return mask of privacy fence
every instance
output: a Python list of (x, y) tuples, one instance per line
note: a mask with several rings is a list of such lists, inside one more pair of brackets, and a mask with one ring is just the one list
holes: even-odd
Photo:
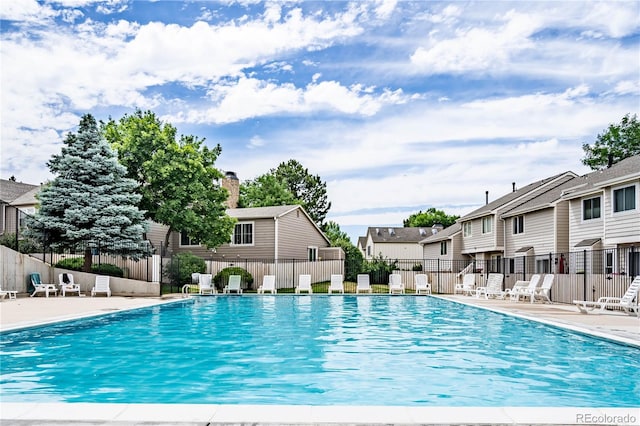
[[(640, 251), (638, 247), (631, 246), (612, 250), (596, 250), (549, 254), (542, 256), (523, 256), (480, 261), (466, 259), (454, 260), (430, 259), (377, 259), (354, 263), (333, 260), (310, 262), (306, 260), (286, 259), (266, 259), (206, 260), (206, 272), (214, 275), (228, 267), (239, 267), (249, 272), (253, 279), (251, 283), (242, 283), (246, 291), (256, 290), (265, 275), (275, 275), (278, 292), (294, 292), (300, 274), (311, 274), (315, 293), (327, 292), (331, 274), (343, 274), (345, 281), (345, 291), (355, 293), (357, 274), (368, 274), (374, 293), (387, 293), (390, 273), (399, 273), (409, 293), (415, 289), (415, 274), (427, 274), (434, 293), (453, 294), (456, 284), (461, 282), (464, 274), (475, 274), (477, 286), (483, 285), (489, 273), (504, 273), (503, 290), (509, 289), (519, 280), (528, 280), (534, 274), (554, 274), (555, 278), (551, 293), (551, 301), (570, 304), (574, 300), (595, 300), (602, 296), (622, 296), (635, 276), (640, 274)], [(178, 290), (179, 283), (175, 283), (171, 291)], [(163, 263), (172, 262), (171, 258), (164, 258)]]
[[(298, 277), (303, 274), (311, 274), (314, 292), (327, 292), (331, 274), (340, 274), (344, 276), (346, 292), (355, 292), (357, 274), (368, 274), (374, 293), (387, 293), (389, 274), (400, 273), (409, 293), (415, 288), (414, 278), (417, 273), (427, 274), (434, 293), (453, 294), (456, 283), (461, 283), (464, 273), (476, 274), (476, 285), (482, 285), (489, 273), (504, 273), (503, 289), (511, 288), (517, 280), (527, 280), (535, 273), (556, 275), (551, 292), (551, 301), (570, 304), (573, 300), (595, 300), (602, 296), (620, 296), (624, 294), (633, 277), (640, 274), (640, 246), (627, 246), (616, 249), (598, 250), (586, 250), (531, 256), (518, 256), (511, 258), (498, 257), (484, 261), (474, 260), (469, 258), (452, 260), (434, 259), (376, 259), (359, 262), (350, 262), (342, 260), (321, 260), (311, 262), (305, 259), (205, 259), (206, 272), (215, 275), (227, 267), (238, 267), (247, 271), (253, 279), (242, 284), (246, 291), (255, 291), (266, 275), (275, 275), (278, 292), (293, 292), (298, 282)], [(83, 242), (72, 247), (58, 248), (46, 245), (36, 246), (18, 235), (4, 234), (1, 243), (61, 268), (78, 269), (90, 257), (94, 272), (149, 282), (160, 282), (164, 293), (179, 291), (186, 282), (177, 281), (169, 275), (168, 270), (172, 267), (180, 269), (179, 259), (160, 243), (154, 245), (149, 242), (128, 246), (95, 241)], [(184, 276), (190, 276), (191, 271), (187, 270)]]

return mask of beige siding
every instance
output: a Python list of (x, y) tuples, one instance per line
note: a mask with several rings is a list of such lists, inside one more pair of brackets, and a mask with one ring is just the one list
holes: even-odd
[[(574, 250), (576, 244), (585, 239), (594, 238), (602, 238), (604, 233), (604, 221), (602, 217), (598, 219), (594, 219), (586, 221), (582, 221), (582, 198), (570, 200), (569, 208), (569, 242), (570, 250)], [(593, 198), (593, 195), (592, 195), (584, 198)], [(606, 208), (606, 201), (605, 204), (604, 208)]]
[(546, 209), (524, 214), (524, 232), (519, 234), (513, 234), (512, 218), (508, 219), (509, 226), (506, 237), (509, 241), (509, 247), (514, 251), (508, 250), (504, 256), (510, 257), (514, 255), (516, 250), (525, 246), (530, 246), (534, 247), (534, 254), (537, 255), (547, 254), (554, 251), (555, 247), (554, 224), (553, 225), (554, 213), (552, 208)]
[(555, 207), (555, 217), (554, 224), (555, 222), (556, 243), (553, 252), (560, 253), (569, 251), (569, 201), (559, 201)]
[[(447, 259), (450, 257), (440, 255), (440, 249), (441, 241), (431, 243), (423, 245), (423, 251), (422, 251), (424, 259)], [(446, 242), (450, 245), (449, 241)]]
[[(606, 224), (605, 228), (605, 244), (608, 246), (614, 244), (640, 242), (640, 186), (637, 180), (635, 181), (609, 188), (605, 191), (604, 212), (605, 220)], [(636, 205), (634, 210), (613, 213), (613, 190), (625, 187), (630, 185), (635, 185), (635, 197)]]
[(383, 257), (391, 259), (421, 259), (423, 255), (423, 247), (418, 243), (379, 243), (375, 245), (376, 253), (382, 253)]
[(168, 226), (159, 224), (151, 221), (147, 221), (148, 228), (146, 234), (146, 239), (151, 242), (154, 247), (159, 248), (161, 244), (164, 244), (166, 234), (168, 230)]
[(492, 251), (496, 246), (496, 226), (495, 222), (491, 233), (482, 234), (482, 218), (472, 219), (472, 235), (469, 237), (463, 238), (463, 250), (473, 252)]
[(309, 246), (318, 247), (326, 247), (329, 245), (323, 236), (315, 226), (303, 212), (299, 210), (295, 210), (290, 212), (278, 219), (278, 257), (282, 259), (307, 259), (307, 249)]
[(260, 259), (270, 259), (275, 257), (275, 222), (273, 218), (266, 219), (244, 220), (238, 220), (238, 223), (253, 223), (253, 245), (237, 245), (225, 244), (217, 249), (217, 258), (223, 255), (227, 258)]

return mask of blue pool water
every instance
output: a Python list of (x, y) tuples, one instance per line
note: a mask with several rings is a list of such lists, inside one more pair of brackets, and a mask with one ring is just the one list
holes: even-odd
[(560, 406), (638, 407), (640, 388), (640, 350), (543, 325), (431, 297), (342, 296), (277, 296), (255, 297), (208, 297), (91, 319), (2, 334), (0, 349), (0, 399), (5, 401), (261, 404), (472, 406)]

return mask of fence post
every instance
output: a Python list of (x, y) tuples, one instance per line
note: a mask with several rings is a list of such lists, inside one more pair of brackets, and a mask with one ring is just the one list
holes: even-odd
[[(584, 300), (587, 300), (587, 277), (586, 279), (587, 273), (587, 251), (585, 248), (583, 251), (583, 282)], [(593, 299), (593, 297), (590, 298)]]
[(632, 281), (636, 275), (640, 275), (640, 271), (636, 271), (636, 267), (635, 250), (635, 246), (631, 246), (630, 249), (630, 257), (629, 261), (630, 265), (629, 272), (629, 276), (631, 277)]
[(437, 261), (437, 288), (436, 292), (439, 293), (440, 293), (440, 258), (438, 258)]

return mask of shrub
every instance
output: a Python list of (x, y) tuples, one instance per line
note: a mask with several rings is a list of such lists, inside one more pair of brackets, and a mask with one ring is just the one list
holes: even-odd
[(421, 263), (417, 263), (413, 265), (412, 270), (415, 271), (422, 271), (423, 269), (423, 267)]
[(59, 268), (80, 271), (82, 270), (84, 263), (84, 257), (69, 257), (71, 258), (66, 258), (59, 261), (54, 266)]
[(18, 241), (18, 247), (16, 247), (16, 233), (6, 233), (0, 236), (0, 245), (8, 247), (21, 253), (33, 253), (38, 252), (42, 250), (34, 241), (28, 238), (20, 238)]
[(166, 265), (164, 273), (173, 285), (178, 285), (191, 282), (191, 275), (194, 273), (206, 273), (206, 264), (203, 259), (188, 252), (183, 253), (179, 253), (173, 256), (170, 262)]
[(101, 264), (99, 265), (92, 265), (91, 270), (92, 268), (92, 273), (103, 275), (107, 275), (117, 277), (123, 277), (123, 270), (119, 267), (115, 265), (111, 264)]
[(239, 267), (227, 267), (218, 272), (213, 279), (214, 282), (217, 289), (221, 291), (227, 283), (229, 275), (241, 275), (241, 283), (246, 283), (250, 288), (253, 282), (253, 278), (251, 274), (243, 268)]
[[(117, 277), (123, 277), (123, 270), (119, 267), (115, 265), (106, 263), (104, 264), (93, 264), (91, 267), (91, 272), (95, 274), (106, 275)], [(61, 260), (54, 265), (55, 267), (65, 269), (77, 271), (83, 271), (84, 261), (84, 257), (70, 257)]]

